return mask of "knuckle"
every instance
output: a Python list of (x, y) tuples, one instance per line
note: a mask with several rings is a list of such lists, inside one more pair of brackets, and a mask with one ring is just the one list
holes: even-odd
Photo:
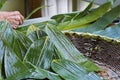
[(15, 11), (16, 14), (20, 14), (20, 12), (19, 11)]

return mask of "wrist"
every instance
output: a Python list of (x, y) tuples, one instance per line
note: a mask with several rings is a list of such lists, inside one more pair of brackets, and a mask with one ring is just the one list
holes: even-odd
[(0, 21), (6, 20), (8, 15), (8, 13), (3, 11), (1, 12), (0, 13)]

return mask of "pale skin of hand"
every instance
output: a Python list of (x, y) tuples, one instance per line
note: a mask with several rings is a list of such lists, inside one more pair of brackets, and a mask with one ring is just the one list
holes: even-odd
[(20, 12), (18, 11), (6, 12), (8, 11), (0, 11), (0, 21), (6, 20), (11, 24), (14, 29), (16, 29), (19, 25), (23, 23), (24, 18)]

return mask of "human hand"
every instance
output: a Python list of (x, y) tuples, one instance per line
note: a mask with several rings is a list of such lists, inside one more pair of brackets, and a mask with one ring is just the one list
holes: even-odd
[[(23, 23), (24, 18), (19, 11), (8, 12), (4, 11), (5, 12), (0, 12), (0, 16), (1, 20), (6, 20), (11, 24), (14, 29), (16, 29), (19, 25)], [(2, 17), (1, 18), (1, 16), (2, 16)]]

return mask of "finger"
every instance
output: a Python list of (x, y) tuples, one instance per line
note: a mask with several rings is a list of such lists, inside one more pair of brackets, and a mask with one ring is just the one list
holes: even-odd
[(7, 17), (7, 21), (13, 25), (19, 25), (20, 23), (20, 22), (14, 19), (8, 18)]
[(18, 11), (13, 11), (15, 12), (10, 12), (9, 16), (10, 15), (13, 16), (11, 15), (15, 16), (13, 15), (18, 15), (22, 14)]
[(22, 21), (21, 17), (17, 15), (18, 16), (11, 16), (6, 19), (10, 22), (14, 21), (13, 22), (13, 23), (20, 24), (22, 24), (23, 21)]
[(17, 25), (12, 25), (12, 28), (15, 29), (19, 26)]
[(24, 19), (25, 18), (21, 15), (16, 15), (12, 18), (15, 18), (15, 20), (18, 20), (20, 24), (22, 24)]
[(22, 24), (23, 22), (23, 20), (21, 15), (17, 15), (13, 18), (15, 18), (15, 20), (19, 21), (19, 24)]
[(9, 16), (11, 16), (11, 18), (13, 18), (21, 22), (19, 23), (22, 24), (24, 19), (24, 18), (19, 11), (13, 11), (15, 12), (11, 12)]
[(24, 20), (24, 17), (21, 15), (19, 15), (20, 19), (20, 24), (22, 24)]

